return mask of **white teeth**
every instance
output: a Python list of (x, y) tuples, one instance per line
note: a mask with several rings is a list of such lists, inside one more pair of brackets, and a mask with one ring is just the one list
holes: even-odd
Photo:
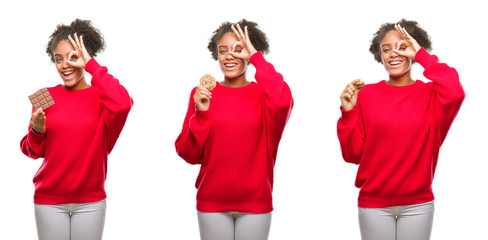
[(74, 72), (64, 72), (63, 75), (66, 75), (64, 76), (72, 74)]
[(232, 67), (236, 66), (236, 64), (225, 64), (226, 67)]
[(392, 65), (396, 65), (401, 63), (401, 61), (393, 61), (389, 63)]

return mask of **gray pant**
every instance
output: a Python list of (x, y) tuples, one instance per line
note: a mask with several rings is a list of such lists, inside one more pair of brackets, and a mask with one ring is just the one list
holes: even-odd
[(432, 200), (431, 202), (413, 205), (389, 207), (383, 208), (359, 208), (359, 221), (362, 240), (429, 240), (430, 238), (433, 222), (434, 208), (434, 204)]
[(105, 219), (106, 205), (106, 200), (90, 203), (65, 204), (53, 205), (34, 204), (37, 229), (39, 240), (100, 240), (102, 237)]
[(236, 212), (225, 212), (213, 213), (201, 212), (197, 211), (201, 240), (267, 240), (268, 238), (271, 222), (271, 212), (263, 214), (255, 214)]

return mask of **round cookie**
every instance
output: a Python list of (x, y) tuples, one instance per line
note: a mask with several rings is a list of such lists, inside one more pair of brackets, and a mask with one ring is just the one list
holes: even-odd
[(365, 83), (363, 82), (359, 82), (355, 84), (356, 89), (360, 90), (364, 87)]
[(209, 90), (213, 90), (216, 86), (216, 82), (215, 78), (211, 75), (209, 74), (205, 74), (200, 80), (200, 85), (205, 86), (205, 85), (209, 85)]

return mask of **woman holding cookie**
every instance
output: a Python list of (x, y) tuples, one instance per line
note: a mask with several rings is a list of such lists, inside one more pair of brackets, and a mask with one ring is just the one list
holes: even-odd
[[(46, 109), (34, 109), (27, 134), (21, 141), (21, 149), (24, 154), (33, 159), (44, 158), (43, 163), (34, 177), (35, 191), (34, 197), (36, 222), (39, 239), (58, 240), (80, 239), (87, 240), (101, 239), (105, 220), (106, 196), (104, 186), (107, 169), (107, 158), (114, 146), (123, 128), (133, 102), (126, 89), (93, 58), (104, 48), (104, 41), (98, 29), (94, 28), (90, 21), (77, 19), (69, 25), (59, 25), (51, 36), (46, 51), (64, 83), (54, 87), (47, 88), (55, 104)], [(85, 70), (92, 75), (91, 86), (85, 78)]]
[[(258, 28), (257, 24), (243, 19), (236, 24), (225, 22), (215, 31), (208, 45), (213, 58), (218, 61), (225, 80), (216, 83), (213, 91), (211, 84), (202, 84), (192, 90), (187, 111), (182, 130), (175, 143), (177, 154), (190, 164), (201, 164), (201, 169), (196, 181), (197, 195), (197, 212), (201, 239), (267, 239), (271, 223), (273, 172), (279, 142), (293, 106), (293, 101), (291, 93), (281, 74), (276, 71), (273, 66), (264, 59), (263, 54), (268, 52), (269, 46), (265, 34)], [(250, 62), (256, 67), (255, 82), (247, 81), (246, 70)]]
[[(358, 201), (359, 211), (359, 220), (362, 239), (386, 240), (397, 239), (414, 239), (419, 240), (430, 239), (434, 209), (432, 183), (440, 148), (456, 115), (460, 108), (465, 95), (456, 70), (443, 63), (439, 63), (437, 56), (428, 53), (431, 47), (430, 39), (426, 32), (414, 21), (403, 20), (396, 24), (390, 23), (383, 24), (375, 34), (369, 50), (374, 56), (376, 61), (381, 62), (389, 75), (389, 80), (367, 85), (361, 90), (354, 85), (362, 83), (359, 79), (349, 83), (340, 96), (342, 117), (338, 121), (337, 127), (343, 158), (347, 162), (359, 165), (355, 184), (360, 190)], [(411, 77), (411, 66), (415, 61), (424, 67), (424, 76), (433, 82), (426, 83)]]

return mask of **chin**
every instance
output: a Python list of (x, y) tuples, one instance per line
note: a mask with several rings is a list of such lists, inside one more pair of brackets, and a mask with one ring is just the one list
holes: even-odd
[(245, 72), (241, 72), (243, 73), (226, 73), (224, 74), (225, 78), (230, 79), (234, 79), (238, 78), (243, 75), (245, 75)]

